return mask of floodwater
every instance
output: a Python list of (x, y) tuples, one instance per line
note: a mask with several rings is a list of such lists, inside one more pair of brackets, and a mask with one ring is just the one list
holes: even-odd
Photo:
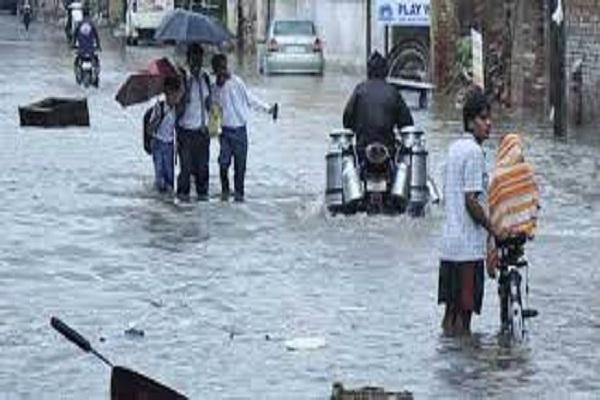
[[(498, 304), (495, 281), (486, 280), (483, 314), (473, 322), (473, 338), (462, 340), (442, 338), (439, 326), (442, 310), (437, 305), (437, 248), (443, 212), (432, 208), (425, 219), (356, 216), (332, 218), (323, 210), (327, 132), (340, 126), (343, 103), (360, 77), (331, 72), (322, 77), (258, 77), (251, 62), (245, 74), (249, 86), (263, 99), (281, 104), (281, 119), (275, 123), (266, 115), (255, 114), (251, 122), (246, 204), (218, 202), (217, 145), (212, 145), (210, 202), (178, 206), (152, 192), (152, 161), (143, 153), (140, 122), (145, 106), (121, 109), (113, 97), (124, 77), (156, 56), (173, 53), (171, 48), (123, 48), (115, 40), (104, 43), (101, 89), (82, 90), (74, 84), (71, 52), (59, 30), (35, 22), (32, 33), (24, 34), (11, 15), (0, 16), (0, 349), (0, 399), (108, 399), (110, 370), (92, 356), (84, 354), (49, 328), (49, 316), (58, 315), (90, 339), (93, 345), (116, 364), (128, 366), (164, 382), (194, 399), (327, 399), (335, 380), (347, 386), (380, 385), (392, 390), (410, 389), (419, 398), (594, 398), (600, 391), (600, 274), (598, 266), (600, 235), (600, 143), (597, 131), (577, 134), (565, 142), (553, 139), (547, 127), (522, 116), (496, 123), (496, 134), (512, 128), (526, 131), (527, 157), (537, 166), (543, 206), (538, 237), (528, 245), (530, 304), (541, 312), (529, 325), (528, 342), (519, 347), (507, 346), (498, 336)], [(50, 95), (88, 96), (92, 128), (57, 130), (18, 127), (17, 107)], [(431, 173), (437, 178), (448, 144), (460, 132), (459, 113), (435, 106), (427, 111), (414, 110), (415, 119), (427, 132)], [(296, 337), (323, 337), (326, 346), (312, 351), (287, 352), (284, 341)], [(144, 337), (129, 337), (123, 332), (131, 326), (144, 330)], [(495, 135), (486, 146), (491, 161), (497, 139)]]

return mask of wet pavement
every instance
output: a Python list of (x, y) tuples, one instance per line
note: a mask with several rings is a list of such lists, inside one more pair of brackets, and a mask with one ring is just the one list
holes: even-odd
[[(152, 161), (143, 153), (140, 122), (145, 106), (122, 110), (113, 97), (124, 76), (156, 56), (174, 52), (170, 47), (125, 48), (114, 40), (103, 43), (101, 88), (84, 91), (75, 85), (72, 68), (73, 57), (60, 30), (35, 23), (27, 36), (12, 16), (0, 15), (0, 232), (0, 393), (2, 398), (51, 399), (108, 399), (109, 370), (93, 357), (84, 354), (49, 329), (49, 316), (58, 315), (89, 337), (96, 348), (117, 364), (129, 366), (168, 384), (195, 399), (326, 399), (335, 380), (348, 386), (381, 385), (391, 390), (409, 389), (419, 398), (520, 398), (532, 395), (542, 398), (595, 397), (600, 390), (600, 274), (597, 265), (600, 230), (600, 141), (597, 132), (582, 133), (567, 141), (554, 141), (547, 128), (521, 116), (496, 130), (525, 129), (528, 156), (538, 169), (543, 201), (539, 236), (526, 249), (530, 260), (530, 302), (542, 314), (529, 325), (529, 341), (521, 348), (506, 346), (498, 336), (498, 305), (495, 282), (486, 280), (483, 314), (475, 320), (471, 340), (444, 339), (440, 334), (441, 308), (437, 306), (437, 245), (443, 214), (434, 208), (425, 219), (356, 216), (330, 218), (323, 209), (324, 163), (328, 132), (340, 125), (342, 105), (359, 77), (328, 72), (324, 77), (258, 77), (251, 61), (244, 74), (250, 87), (263, 99), (281, 103), (281, 119), (275, 124), (267, 116), (255, 114), (251, 122), (246, 204), (218, 202), (217, 146), (212, 144), (211, 201), (178, 208), (152, 191)], [(88, 96), (92, 128), (63, 130), (19, 128), (17, 107), (50, 95)], [(460, 130), (458, 113), (435, 107), (428, 111), (414, 111), (415, 118), (427, 131), (432, 175), (438, 176), (447, 146)], [(326, 346), (313, 351), (287, 352), (284, 340), (306, 336), (324, 338)], [(143, 339), (123, 334), (130, 326), (145, 330)], [(487, 144), (491, 160), (497, 136)]]

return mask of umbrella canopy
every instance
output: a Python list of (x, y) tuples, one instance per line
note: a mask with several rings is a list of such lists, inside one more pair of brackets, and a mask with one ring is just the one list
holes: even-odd
[(127, 79), (121, 86), (118, 91), (116, 97), (116, 101), (120, 103), (123, 107), (145, 102), (158, 95), (163, 92), (164, 79), (167, 77), (174, 77), (178, 76), (177, 68), (166, 58), (161, 58), (151, 62), (146, 69), (142, 70), (130, 75)]
[(176, 9), (164, 17), (155, 33), (155, 39), (162, 41), (172, 41), (185, 43), (189, 43), (193, 42), (219, 45), (232, 39), (233, 35), (228, 30), (221, 22), (214, 18), (203, 14), (180, 9)]
[(164, 385), (134, 371), (120, 366), (116, 366), (112, 368), (111, 385), (111, 400), (188, 400), (185, 396)]

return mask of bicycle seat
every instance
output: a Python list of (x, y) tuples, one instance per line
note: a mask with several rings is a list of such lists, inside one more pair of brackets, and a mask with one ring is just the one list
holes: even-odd
[(524, 245), (529, 238), (528, 237), (525, 233), (520, 233), (515, 235), (511, 235), (503, 240), (502, 241), (498, 241), (497, 245), (498, 247), (509, 248), (520, 247)]
[(519, 268), (528, 266), (527, 261), (523, 258), (524, 252), (524, 245), (529, 238), (526, 234), (515, 234), (517, 235), (512, 235), (497, 243), (500, 254), (500, 268), (504, 268), (510, 265), (515, 266)]

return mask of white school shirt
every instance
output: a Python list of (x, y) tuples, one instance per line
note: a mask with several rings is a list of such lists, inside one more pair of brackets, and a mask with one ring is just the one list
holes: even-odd
[[(207, 125), (208, 112), (205, 107), (206, 101), (210, 93), (209, 88), (206, 84), (203, 71), (201, 72), (198, 78), (192, 76), (189, 81), (190, 82), (189, 87), (189, 103), (185, 105), (185, 110), (179, 122), (179, 126), (185, 129), (192, 130), (197, 130)], [(202, 91), (202, 101), (200, 98), (200, 87)]]
[(230, 77), (221, 87), (214, 85), (213, 88), (214, 101), (221, 107), (223, 115), (222, 122), (222, 127), (235, 128), (246, 126), (251, 108), (267, 112), (269, 111), (270, 106), (253, 95), (247, 88), (242, 79), (232, 73)]
[[(151, 121), (162, 117), (162, 119), (159, 123), (154, 133), (154, 137), (162, 142), (168, 143), (172, 143), (174, 139), (174, 133), (176, 121), (176, 113), (174, 108), (169, 107), (166, 102), (157, 102), (154, 107), (151, 116)], [(161, 111), (161, 103), (163, 105)]]
[(485, 229), (473, 220), (466, 207), (465, 192), (477, 192), (481, 194), (480, 200), (483, 205), (487, 206), (487, 198), (488, 176), (486, 170), (484, 150), (476, 141), (471, 133), (466, 133), (450, 146), (444, 170), (443, 186), (445, 205), (445, 220), (441, 243), (441, 259), (448, 261), (473, 261), (485, 259), (487, 234)]

